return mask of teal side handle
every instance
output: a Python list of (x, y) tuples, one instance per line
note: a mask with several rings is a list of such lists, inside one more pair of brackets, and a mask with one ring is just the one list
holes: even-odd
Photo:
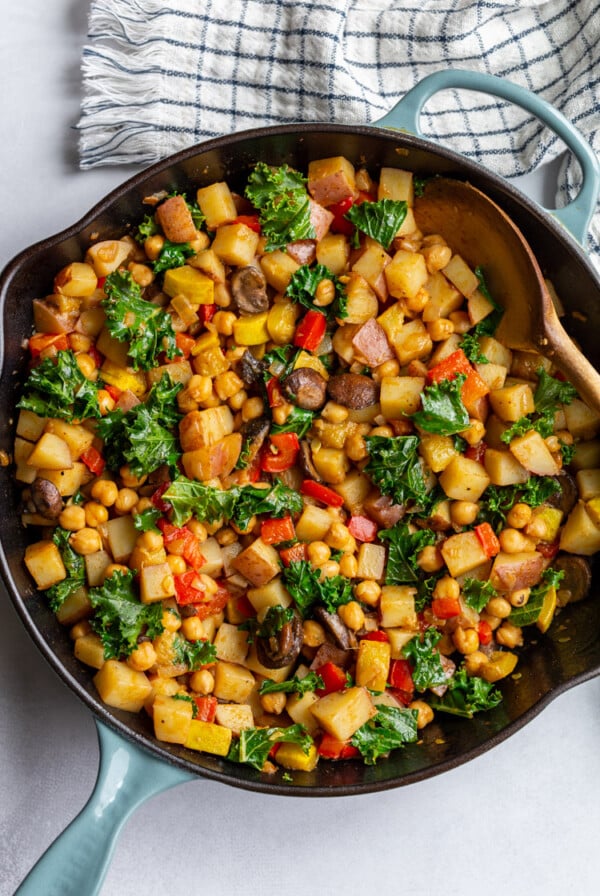
[(575, 127), (556, 109), (549, 103), (521, 86), (493, 75), (460, 69), (449, 69), (426, 76), (400, 100), (390, 112), (375, 122), (376, 126), (404, 130), (418, 136), (423, 136), (418, 126), (423, 106), (437, 92), (447, 89), (460, 88), (481, 92), (507, 100), (530, 112), (558, 135), (576, 158), (582, 170), (582, 184), (578, 195), (564, 207), (556, 210), (545, 209), (565, 226), (581, 244), (585, 243), (591, 218), (595, 210), (600, 190), (600, 163), (594, 151)]
[(80, 813), (49, 847), (17, 890), (14, 896), (95, 896), (99, 893), (111, 859), (119, 832), (127, 819), (138, 806), (148, 798), (166, 789), (192, 779), (192, 775), (159, 760), (122, 738), (100, 723), (96, 722), (100, 748), (100, 764), (95, 788), (89, 800)]

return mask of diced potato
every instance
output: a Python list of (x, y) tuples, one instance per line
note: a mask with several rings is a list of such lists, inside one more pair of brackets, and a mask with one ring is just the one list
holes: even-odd
[(98, 335), (96, 342), (96, 347), (100, 353), (111, 362), (119, 367), (127, 367), (129, 363), (128, 353), (129, 351), (129, 343), (119, 340), (112, 336), (106, 326), (103, 326)]
[(81, 586), (69, 594), (67, 598), (63, 601), (56, 613), (57, 620), (63, 625), (71, 626), (77, 622), (90, 616), (92, 612), (92, 606), (88, 595), (88, 591), (85, 586)]
[(220, 575), (224, 565), (223, 549), (214, 537), (209, 537), (202, 543), (201, 548), (202, 555), (205, 561), (198, 571), (202, 574), (215, 578)]
[(541, 435), (534, 429), (522, 436), (511, 440), (509, 447), (511, 452), (525, 469), (535, 474), (553, 476), (559, 473), (560, 468)]
[(37, 473), (40, 477), (46, 479), (56, 486), (61, 496), (66, 497), (74, 494), (92, 477), (84, 463), (74, 462), (71, 469), (57, 470), (39, 469)]
[[(223, 351), (219, 346), (214, 346), (208, 349), (200, 351), (194, 358), (192, 365), (195, 372), (200, 375), (214, 377), (230, 369), (230, 364)], [(191, 354), (194, 355), (194, 349)]]
[(485, 489), (490, 483), (490, 479), (483, 465), (476, 461), (457, 454), (449, 463), (439, 477), (439, 483), (448, 497), (454, 500), (478, 501)]
[(257, 250), (260, 235), (243, 223), (224, 224), (218, 228), (211, 248), (224, 264), (242, 267), (249, 265), (253, 260)]
[[(373, 691), (385, 691), (390, 666), (391, 654), (390, 642), (381, 642), (362, 639), (359, 643), (359, 648), (357, 658), (355, 680), (357, 686), (365, 687)], [(414, 608), (414, 596), (413, 598), (413, 610)]]
[(425, 378), (414, 376), (386, 376), (381, 379), (380, 390), (380, 402), (382, 415), (389, 420), (398, 419), (405, 415), (411, 415), (420, 409), (421, 397), (425, 384)]
[(383, 545), (365, 542), (360, 545), (357, 558), (357, 577), (361, 579), (372, 579), (376, 581), (382, 580), (385, 571), (386, 551)]
[(265, 543), (259, 536), (234, 559), (232, 564), (235, 568), (239, 572), (255, 586), (262, 586), (277, 576), (280, 570), (279, 554), (273, 546)]
[(423, 321), (427, 323), (440, 318), (448, 318), (449, 314), (461, 308), (464, 300), (462, 295), (449, 281), (441, 271), (437, 271), (428, 278), (425, 286), (429, 299), (422, 312)]
[(191, 701), (179, 699), (175, 696), (157, 694), (152, 704), (152, 713), (155, 735), (158, 740), (171, 743), (185, 744), (188, 736), (193, 715), (193, 707)]
[(489, 658), (480, 669), (479, 673), (482, 678), (491, 683), (498, 681), (506, 677), (512, 673), (517, 665), (518, 659), (517, 655), (509, 651), (494, 651)]
[(129, 515), (125, 515), (120, 517), (116, 517), (107, 521), (106, 528), (108, 542), (113, 559), (117, 563), (125, 563), (133, 552), (139, 533), (134, 524), (133, 518)]
[(585, 502), (579, 501), (569, 515), (561, 533), (560, 542), (560, 549), (572, 553), (590, 556), (600, 550), (600, 528), (596, 525), (588, 511)]
[(197, 232), (189, 207), (183, 195), (176, 195), (168, 198), (159, 205), (156, 211), (156, 218), (168, 240), (175, 243), (193, 242), (196, 238)]
[(396, 340), (400, 335), (404, 322), (404, 308), (402, 303), (396, 302), (379, 315), (377, 321), (383, 329), (388, 339), (389, 343), (393, 346)]
[(181, 383), (185, 386), (194, 374), (190, 362), (185, 359), (180, 359), (163, 365), (158, 365), (147, 372), (148, 384), (150, 387), (161, 380), (166, 372), (174, 383)]
[(487, 556), (477, 535), (472, 531), (466, 531), (448, 537), (443, 543), (440, 550), (451, 576), (457, 577), (471, 571), (486, 562)]
[(197, 201), (206, 220), (207, 230), (212, 231), (224, 224), (233, 221), (238, 215), (234, 198), (226, 182), (217, 182), (197, 190)]
[(333, 273), (338, 276), (346, 270), (350, 253), (350, 248), (347, 238), (342, 234), (337, 234), (329, 233), (317, 243), (316, 250), (316, 259), (319, 264), (323, 264), (326, 267)]
[(394, 255), (391, 261), (385, 268), (385, 276), (389, 292), (393, 297), (414, 299), (420, 289), (424, 287), (429, 277), (424, 256), (418, 253), (400, 249)]
[(238, 431), (226, 436), (213, 445), (204, 447), (188, 452), (184, 452), (181, 459), (187, 478), (207, 481), (218, 477), (230, 475), (238, 460), (242, 445), (242, 436)]
[(405, 366), (414, 360), (425, 358), (431, 353), (433, 343), (425, 326), (419, 318), (416, 318), (403, 325), (401, 330), (394, 340), (390, 340), (396, 353), (397, 358), (401, 366)]
[(16, 435), (30, 442), (36, 442), (41, 436), (44, 430), (46, 423), (46, 418), (39, 416), (30, 410), (20, 409), (16, 430)]
[(539, 580), (545, 565), (544, 557), (536, 551), (526, 551), (509, 554), (502, 551), (495, 557), (490, 576), (490, 582), (497, 591), (510, 592), (535, 585)]
[(276, 756), (276, 762), (285, 768), (293, 770), (309, 772), (315, 769), (318, 762), (319, 756), (317, 748), (314, 744), (310, 745), (306, 754), (299, 744), (282, 742), (278, 749)]
[(68, 576), (58, 547), (51, 541), (43, 540), (26, 546), (24, 558), (25, 565), (40, 590), (44, 590), (62, 581)]
[(398, 659), (403, 658), (403, 649), (408, 642), (416, 635), (416, 629), (398, 628), (385, 628), (389, 639), (392, 659)]
[(334, 490), (344, 498), (344, 505), (351, 513), (356, 514), (360, 513), (364, 502), (372, 489), (372, 483), (365, 474), (353, 469), (348, 474), (342, 482), (334, 485)]
[(37, 469), (41, 468), (58, 471), (72, 468), (73, 463), (69, 447), (63, 439), (49, 432), (45, 432), (36, 443), (32, 451), (27, 460), (28, 465)]
[(417, 617), (415, 607), (415, 601), (416, 589), (406, 585), (384, 585), (381, 590), (379, 609), (381, 620), (381, 626), (385, 628), (415, 628), (417, 624)]
[(387, 167), (383, 167), (380, 172), (377, 196), (378, 200), (389, 199), (396, 201), (406, 201), (409, 208), (413, 206), (414, 195), (413, 184), (413, 172), (401, 169)]
[(354, 167), (349, 160), (341, 156), (312, 160), (308, 166), (308, 190), (314, 200), (324, 206), (332, 205), (343, 199), (356, 196), (355, 174)]
[(238, 734), (242, 730), (254, 727), (254, 718), (252, 708), (249, 704), (223, 703), (217, 705), (215, 716), (215, 722), (219, 725), (231, 730), (234, 734)]
[(293, 722), (304, 726), (310, 735), (314, 735), (319, 727), (316, 719), (311, 710), (319, 700), (318, 695), (312, 691), (308, 691), (302, 695), (296, 694), (290, 695), (287, 699), (286, 706), (286, 710)]
[(461, 337), (456, 333), (452, 333), (447, 339), (437, 343), (428, 362), (428, 366), (430, 369), (455, 352), (460, 348)]
[(489, 394), (490, 404), (495, 414), (502, 420), (506, 422), (514, 422), (522, 417), (535, 412), (535, 406), (532, 388), (529, 384), (507, 385), (500, 389), (492, 390)]
[(453, 439), (449, 436), (433, 435), (423, 435), (420, 440), (419, 448), (419, 452), (431, 470), (435, 473), (439, 473), (443, 471), (454, 457), (459, 454), (454, 445)]
[(233, 328), (233, 336), (236, 344), (247, 346), (260, 345), (268, 341), (270, 337), (268, 327), (269, 312), (266, 311), (238, 318), (234, 321)]
[(225, 266), (212, 249), (209, 248), (201, 250), (187, 260), (187, 263), (196, 269), (201, 271), (213, 280), (217, 284), (222, 284), (226, 282), (227, 274)]
[(580, 470), (576, 473), (576, 479), (579, 495), (584, 501), (587, 501), (599, 495), (600, 495), (600, 468), (592, 468)]
[(467, 303), (470, 322), (474, 326), (490, 314), (495, 310), (494, 306), (484, 294), (477, 288), (468, 298)]
[(90, 633), (76, 639), (74, 643), (74, 656), (81, 662), (95, 669), (100, 669), (103, 665), (105, 661), (104, 652), (104, 647), (100, 638), (96, 633)]
[(152, 691), (152, 685), (144, 673), (133, 669), (124, 662), (113, 659), (108, 659), (94, 677), (94, 683), (103, 702), (115, 708), (131, 712), (139, 712)]
[(214, 303), (214, 283), (212, 279), (200, 271), (187, 264), (177, 268), (172, 268), (165, 271), (163, 285), (163, 291), (172, 298), (180, 294), (184, 296), (192, 303), (198, 305)]
[(503, 389), (507, 374), (507, 369), (503, 366), (490, 362), (486, 364), (482, 363), (477, 363), (474, 365), (477, 373), (486, 384), (490, 390), (494, 390)]
[(61, 295), (69, 297), (84, 297), (91, 296), (94, 292), (97, 286), (97, 276), (92, 266), (86, 263), (80, 262), (74, 262), (61, 269), (54, 279), (54, 292)]
[(479, 286), (479, 281), (476, 275), (465, 262), (460, 255), (454, 254), (447, 265), (443, 269), (443, 273), (458, 290), (466, 297), (471, 296)]
[(600, 428), (600, 416), (577, 398), (569, 404), (564, 406), (564, 411), (567, 428), (576, 440), (580, 439), (587, 440), (594, 438), (597, 434)]
[(216, 407), (191, 411), (184, 416), (179, 425), (179, 435), (183, 452), (213, 445), (226, 435), (232, 433), (234, 428), (233, 415), (227, 405), (220, 405)]
[(248, 589), (247, 594), (248, 599), (257, 614), (273, 606), (289, 607), (292, 603), (292, 599), (289, 593), (283, 584), (282, 579), (278, 576), (264, 585)]
[(366, 688), (358, 687), (354, 687), (331, 693), (319, 699), (312, 709), (313, 714), (323, 729), (341, 742), (349, 740), (359, 728), (375, 715), (377, 711)]
[(296, 534), (299, 540), (306, 542), (318, 541), (324, 538), (332, 524), (332, 518), (324, 508), (319, 507), (312, 505), (307, 505), (304, 510), (296, 525)]
[(163, 600), (175, 595), (175, 585), (173, 576), (169, 564), (167, 562), (143, 566), (139, 572), (140, 590), (140, 598), (142, 603), (147, 604)]
[(217, 724), (192, 719), (184, 746), (190, 749), (215, 755), (224, 756), (228, 754), (233, 736), (233, 732), (230, 728)]
[(379, 244), (373, 241), (352, 264), (352, 271), (364, 278), (381, 302), (386, 300), (388, 293), (387, 284), (384, 274), (385, 267), (390, 263), (391, 258)]
[(213, 692), (216, 697), (226, 702), (245, 703), (256, 683), (254, 676), (250, 670), (240, 665), (224, 661), (220, 661), (216, 664), (214, 673), (215, 683)]
[(511, 368), (513, 352), (492, 336), (482, 336), (479, 340), (480, 351), (486, 357), (490, 363), (497, 364), (506, 368), (507, 370)]
[(291, 343), (293, 339), (296, 327), (296, 323), (301, 313), (301, 307), (297, 302), (283, 301), (278, 301), (273, 304), (269, 311), (266, 324), (269, 338), (276, 343), (282, 345)]
[(97, 276), (102, 277), (106, 276), (117, 270), (121, 266), (131, 253), (132, 249), (130, 244), (123, 240), (105, 240), (92, 244), (88, 249), (86, 255), (86, 262), (92, 266)]
[(344, 319), (345, 324), (363, 324), (377, 315), (379, 308), (379, 302), (376, 294), (365, 278), (353, 272), (343, 278), (347, 299), (346, 308), (348, 313)]
[(31, 442), (17, 436), (14, 441), (13, 448), (13, 460), (15, 464), (15, 478), (20, 482), (31, 484), (38, 475), (38, 471), (33, 467), (28, 465), (27, 461), (33, 450), (34, 446)]
[(90, 447), (94, 439), (94, 434), (83, 426), (75, 424), (71, 424), (59, 419), (48, 419), (45, 425), (44, 431), (57, 436), (67, 443), (73, 461), (78, 460), (83, 452)]
[[(61, 334), (65, 334), (71, 332), (77, 323), (77, 310), (71, 309), (62, 311), (58, 306), (57, 299), (61, 297), (52, 295), (46, 299), (33, 299), (33, 313), (35, 329), (38, 333)], [(72, 299), (71, 302), (77, 302), (77, 299)]]
[(485, 469), (489, 477), (492, 484), (498, 486), (506, 486), (516, 484), (525, 483), (529, 477), (528, 471), (524, 468), (510, 451), (506, 450), (499, 450), (488, 447), (485, 453), (484, 462)]
[(344, 481), (350, 467), (350, 463), (348, 457), (342, 449), (330, 448), (323, 448), (313, 453), (312, 458), (315, 468), (324, 481), (330, 484), (338, 485)]
[[(327, 234), (334, 219), (333, 213), (309, 197), (309, 212), (310, 222), (314, 232), (314, 239), (317, 243)], [(301, 253), (296, 255), (296, 259), (301, 263), (310, 263), (315, 254), (315, 245), (313, 243), (309, 250), (311, 254), (305, 259)], [(291, 245), (298, 253), (298, 244), (301, 240), (287, 245), (286, 250), (292, 255)], [(309, 241), (302, 241), (308, 243)]]
[(247, 632), (239, 629), (236, 625), (232, 625), (223, 621), (217, 632), (213, 643), (216, 649), (218, 659), (237, 664), (243, 664), (246, 658), (249, 648)]
[(94, 553), (85, 555), (84, 560), (86, 575), (86, 581), (90, 587), (96, 587), (102, 585), (107, 567), (113, 562), (110, 554), (106, 550), (101, 550)]
[(267, 283), (280, 293), (284, 293), (289, 285), (292, 276), (300, 266), (291, 256), (281, 250), (276, 250), (263, 255), (260, 259), (260, 266), (266, 279)]

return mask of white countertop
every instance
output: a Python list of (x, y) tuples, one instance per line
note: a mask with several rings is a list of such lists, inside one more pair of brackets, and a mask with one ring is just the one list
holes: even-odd
[[(102, 891), (103, 896), (169, 896), (176, 893), (228, 896), (233, 893), (296, 896), (309, 892), (355, 896), (421, 896), (478, 896), (482, 893), (552, 896), (565, 892), (586, 896), (597, 892), (600, 869), (600, 679), (570, 690), (508, 741), (469, 764), (425, 782), (379, 794), (323, 800), (305, 800), (254, 794), (200, 779), (164, 793), (144, 804), (125, 825)], [(0, 251), (0, 268), (23, 247), (74, 222), (109, 190), (133, 173), (121, 167), (81, 173), (77, 166), (75, 124), (80, 96), (79, 57), (86, 30), (87, 2), (30, 0), (11, 5), (0, 36), (1, 111), (0, 190), (4, 210)], [(93, 788), (97, 767), (97, 742), (91, 713), (61, 683), (34, 646), (2, 588), (0, 602), (0, 896), (10, 895), (40, 855), (83, 806)]]

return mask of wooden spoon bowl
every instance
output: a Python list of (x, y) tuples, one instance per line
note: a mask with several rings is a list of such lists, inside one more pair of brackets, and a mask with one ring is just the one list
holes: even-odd
[(561, 324), (544, 278), (536, 259), (524, 236), (506, 213), (481, 191), (466, 182), (440, 177), (427, 181), (422, 195), (415, 199), (414, 213), (417, 224), (424, 233), (439, 233), (452, 249), (472, 267), (482, 267), (492, 297), (506, 309), (496, 332), (497, 339), (511, 349), (540, 353), (551, 359), (575, 387), (582, 399), (600, 415), (600, 374), (578, 349)]

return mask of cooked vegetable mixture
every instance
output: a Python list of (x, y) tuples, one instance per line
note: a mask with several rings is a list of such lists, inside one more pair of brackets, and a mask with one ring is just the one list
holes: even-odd
[(527, 631), (544, 634), (562, 605), (585, 597), (591, 581), (589, 557), (600, 549), (600, 420), (543, 356), (510, 351), (493, 336), (503, 313), (486, 287), (485, 271), (473, 270), (438, 235), (419, 232), (412, 199), (420, 185), (409, 171), (384, 167), (377, 176), (337, 156), (311, 162), (307, 173), (256, 164), (240, 196), (225, 181), (200, 187), (194, 196), (175, 192), (149, 196), (140, 226), (120, 239), (93, 241), (84, 256), (57, 272), (50, 296), (34, 300), (35, 331), (28, 341), (30, 368), (19, 405), (14, 454), (17, 480), (23, 485), (23, 525), (40, 528), (25, 554), (25, 565), (62, 625), (69, 627), (77, 659), (93, 669), (97, 693), (110, 707), (148, 714), (156, 738), (272, 773), (276, 768), (311, 771), (319, 761), (357, 759), (371, 764), (419, 736), (436, 714), (472, 715), (496, 707), (503, 697), (497, 683), (514, 672)]

